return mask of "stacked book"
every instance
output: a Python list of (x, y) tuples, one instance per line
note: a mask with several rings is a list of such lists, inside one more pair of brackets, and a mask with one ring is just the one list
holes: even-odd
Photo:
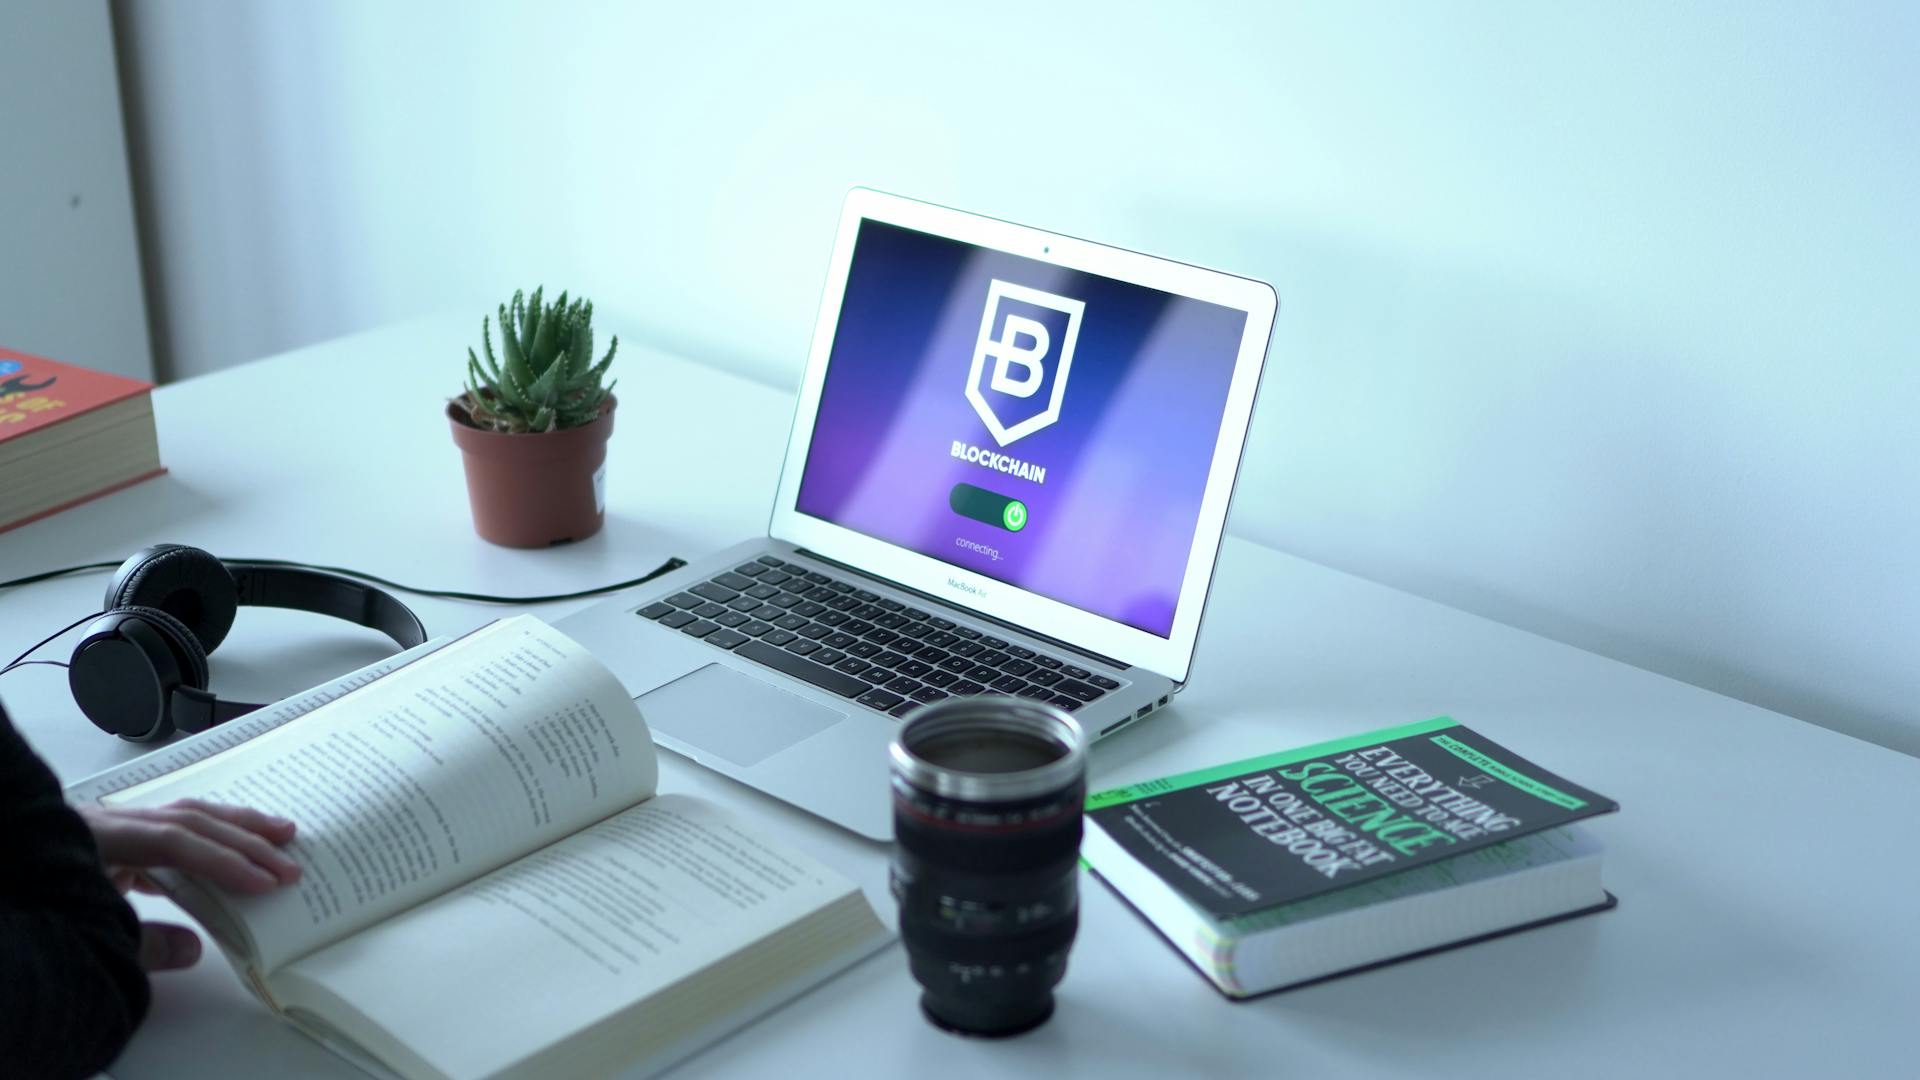
[(1601, 885), (1601, 845), (1573, 822), (1617, 809), (1617, 803), (1536, 765), (1445, 716), (1416, 723), (1112, 790), (1090, 797), (1083, 858), (1221, 992), (1235, 998), (1282, 989), (1612, 907), (1616, 901)]
[(0, 478), (0, 532), (10, 529), (162, 473), (151, 400), (152, 384), (0, 348)]

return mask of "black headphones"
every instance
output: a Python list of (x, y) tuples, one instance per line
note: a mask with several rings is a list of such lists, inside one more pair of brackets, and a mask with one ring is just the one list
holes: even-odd
[(382, 632), (405, 650), (427, 641), (424, 625), (404, 603), (375, 587), (318, 570), (251, 563), (225, 563), (202, 549), (164, 543), (141, 550), (120, 566), (107, 588), (103, 606), (109, 610), (89, 623), (69, 667), (69, 687), (80, 710), (99, 728), (133, 742), (162, 740), (177, 731), (198, 732), (256, 709), (261, 705), (218, 700), (209, 690), (209, 656), (227, 636), (239, 606), (279, 607), (328, 615)]

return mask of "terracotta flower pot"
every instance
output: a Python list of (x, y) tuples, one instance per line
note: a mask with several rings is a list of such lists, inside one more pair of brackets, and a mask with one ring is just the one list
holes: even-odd
[(475, 530), (483, 539), (506, 546), (533, 548), (582, 539), (597, 534), (604, 522), (604, 466), (616, 402), (611, 396), (598, 418), (584, 426), (537, 434), (509, 434), (483, 430), (468, 423), (462, 410), (451, 402), (446, 409), (454, 441), (461, 450)]

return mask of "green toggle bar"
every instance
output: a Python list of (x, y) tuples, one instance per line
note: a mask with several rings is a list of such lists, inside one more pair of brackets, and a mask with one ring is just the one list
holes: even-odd
[(951, 489), (950, 506), (957, 514), (1012, 532), (1022, 531), (1028, 523), (1028, 510), (1023, 502), (965, 483), (958, 483)]

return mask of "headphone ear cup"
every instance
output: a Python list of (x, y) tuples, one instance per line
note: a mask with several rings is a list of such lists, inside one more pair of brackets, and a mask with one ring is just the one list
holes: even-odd
[(133, 605), (120, 613), (137, 615), (145, 619), (165, 640), (179, 666), (185, 685), (195, 689), (206, 690), (210, 684), (210, 664), (198, 638), (188, 625), (161, 609)]
[[(239, 601), (237, 584), (223, 563), (207, 551), (182, 545), (162, 544), (143, 549), (123, 563), (109, 585), (103, 605), (110, 609), (139, 608), (159, 610), (184, 629), (201, 655), (201, 668), (205, 668), (205, 655), (218, 647), (232, 627)], [(199, 686), (206, 686), (204, 675)]]
[(165, 738), (175, 730), (171, 715), (172, 696), (179, 686), (206, 687), (207, 659), (184, 624), (157, 609), (128, 608), (109, 612), (93, 621), (73, 654), (68, 673), (70, 691), (82, 712), (96, 727), (130, 741), (143, 742)]

